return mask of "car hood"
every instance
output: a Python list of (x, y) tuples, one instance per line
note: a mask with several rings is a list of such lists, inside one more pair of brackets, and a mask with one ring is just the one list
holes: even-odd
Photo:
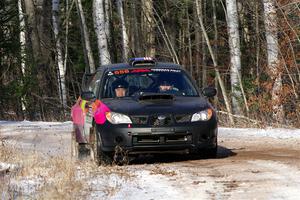
[(103, 99), (102, 101), (109, 107), (111, 111), (125, 114), (130, 115), (139, 115), (160, 114), (164, 114), (168, 113), (177, 114), (191, 114), (211, 107), (211, 106), (204, 97), (176, 97), (170, 100), (152, 101), (140, 101), (134, 98), (129, 98), (125, 98), (115, 99)]

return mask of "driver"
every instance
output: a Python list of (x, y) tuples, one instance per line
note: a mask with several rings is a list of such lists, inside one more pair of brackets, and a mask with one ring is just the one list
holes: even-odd
[(117, 97), (123, 97), (127, 94), (126, 93), (128, 87), (128, 83), (124, 80), (119, 79), (119, 80), (114, 81), (112, 85), (115, 93), (116, 98)]
[(169, 91), (173, 89), (173, 87), (170, 83), (166, 81), (162, 81), (160, 85), (159, 86), (159, 91), (162, 92)]

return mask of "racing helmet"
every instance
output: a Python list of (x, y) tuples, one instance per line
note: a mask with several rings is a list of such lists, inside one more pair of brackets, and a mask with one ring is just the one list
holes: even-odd
[(122, 88), (126, 88), (124, 89), (128, 88), (128, 84), (127, 81), (126, 81), (122, 79), (118, 79), (116, 80), (112, 83), (112, 87), (113, 89)]

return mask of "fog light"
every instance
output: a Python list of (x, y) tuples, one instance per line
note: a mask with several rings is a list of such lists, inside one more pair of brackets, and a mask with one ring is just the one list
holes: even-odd
[(200, 138), (200, 140), (203, 140), (201, 141), (206, 140), (208, 139), (208, 135), (206, 134), (202, 134)]
[(123, 138), (121, 136), (117, 136), (115, 139), (116, 143), (119, 144), (123, 141)]

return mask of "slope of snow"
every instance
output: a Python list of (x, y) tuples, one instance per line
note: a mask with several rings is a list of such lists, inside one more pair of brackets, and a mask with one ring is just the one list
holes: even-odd
[(224, 136), (224, 137), (228, 136), (235, 137), (233, 136), (244, 137), (270, 137), (279, 139), (296, 138), (300, 138), (300, 129), (290, 129), (276, 128), (272, 128), (270, 127), (265, 129), (245, 128), (226, 128), (222, 127), (220, 128), (219, 129), (219, 136)]
[[(269, 127), (265, 129), (247, 128), (231, 128), (219, 127), (219, 136), (224, 137), (228, 136), (249, 137), (269, 137), (281, 139), (292, 138), (300, 138), (300, 129), (295, 129), (273, 128)], [(35, 122), (27, 121), (0, 121), (0, 132), (2, 135), (11, 133), (15, 131), (30, 132), (32, 131), (35, 132), (38, 130), (63, 131), (62, 132), (72, 131), (72, 121), (60, 122), (45, 122), (39, 121)]]

